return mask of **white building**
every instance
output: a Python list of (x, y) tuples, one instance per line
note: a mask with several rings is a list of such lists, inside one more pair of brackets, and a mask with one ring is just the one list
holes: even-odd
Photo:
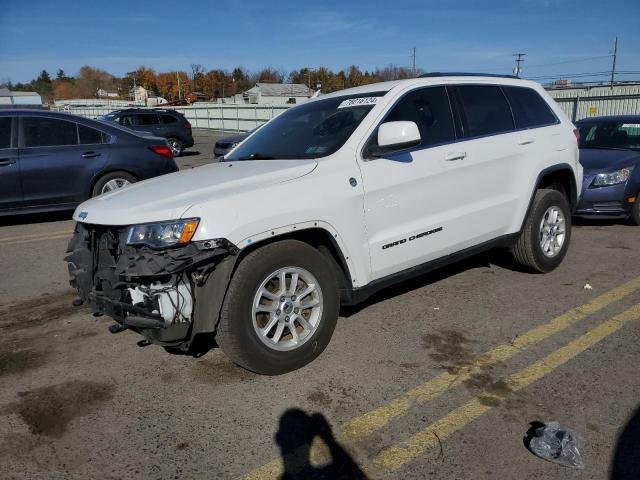
[(269, 83), (259, 82), (252, 88), (242, 93), (244, 103), (253, 104), (279, 105), (294, 104), (302, 103), (310, 98), (315, 92), (303, 84), (289, 84)]
[(6, 88), (0, 87), (0, 105), (42, 105), (42, 100), (39, 94), (35, 92), (23, 92), (11, 91)]

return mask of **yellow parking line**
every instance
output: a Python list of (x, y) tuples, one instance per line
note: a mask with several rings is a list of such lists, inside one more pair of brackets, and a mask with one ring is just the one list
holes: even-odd
[(35, 242), (40, 241), (50, 240), (67, 239), (71, 238), (71, 233), (64, 233), (56, 235), (47, 236), (47, 237), (34, 238), (30, 238), (19, 240), (8, 242), (0, 242), (0, 246), (18, 245), (19, 244)]
[[(569, 327), (577, 322), (640, 289), (640, 276), (619, 286), (599, 296), (587, 303), (569, 310), (547, 323), (534, 328), (514, 339), (512, 343), (500, 345), (480, 356), (473, 366), (461, 369), (457, 374), (445, 372), (398, 397), (390, 402), (344, 424), (336, 436), (339, 440), (348, 441), (364, 437), (383, 427), (406, 412), (414, 405), (425, 403), (457, 385), (469, 379), (471, 375), (484, 366), (501, 361), (507, 360), (522, 351)], [(283, 473), (282, 461), (279, 457), (243, 476), (243, 480), (256, 480), (279, 477)]]
[[(373, 463), (378, 466), (384, 467), (390, 470), (396, 470), (416, 458), (429, 449), (438, 446), (442, 441), (468, 424), (492, 408), (483, 398), (487, 394), (477, 396), (467, 403), (449, 413), (424, 429), (408, 438), (399, 445), (384, 450), (374, 457)], [(586, 350), (620, 329), (629, 322), (640, 318), (640, 303), (608, 320), (589, 331), (585, 334), (507, 378), (506, 383), (511, 390), (518, 391), (530, 385), (564, 364)]]
[(355, 439), (364, 437), (383, 427), (396, 418), (407, 412), (412, 406), (430, 401), (447, 390), (468, 380), (472, 375), (485, 366), (510, 359), (518, 353), (546, 339), (605, 307), (619, 300), (640, 288), (640, 276), (611, 290), (599, 296), (585, 304), (574, 308), (555, 318), (549, 322), (532, 329), (522, 335), (515, 338), (512, 343), (500, 345), (478, 357), (473, 365), (461, 368), (457, 373), (444, 372), (423, 384), (408, 391), (390, 402), (344, 424), (342, 429), (343, 435), (349, 439)]
[(16, 241), (21, 241), (29, 239), (40, 239), (45, 240), (53, 236), (63, 235), (70, 235), (74, 232), (71, 230), (66, 230), (64, 231), (47, 232), (43, 233), (25, 235), (10, 237), (0, 238), (0, 244), (7, 243), (12, 243)]

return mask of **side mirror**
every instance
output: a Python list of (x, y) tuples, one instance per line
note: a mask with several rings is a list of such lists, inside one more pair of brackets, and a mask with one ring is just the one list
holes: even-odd
[(381, 124), (378, 129), (378, 145), (379, 153), (393, 152), (410, 148), (420, 144), (421, 138), (419, 130), (415, 122), (411, 121), (394, 121)]

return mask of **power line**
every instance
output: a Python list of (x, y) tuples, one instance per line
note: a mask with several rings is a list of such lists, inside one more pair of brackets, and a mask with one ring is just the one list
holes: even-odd
[(611, 57), (610, 53), (609, 55), (605, 55), (590, 57), (586, 57), (579, 59), (562, 61), (551, 63), (543, 64), (539, 64), (529, 65), (529, 68), (533, 68), (551, 66), (561, 65), (573, 63), (577, 63), (585, 61), (607, 58)]

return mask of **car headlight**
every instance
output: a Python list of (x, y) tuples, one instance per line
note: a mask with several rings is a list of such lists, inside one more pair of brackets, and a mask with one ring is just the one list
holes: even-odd
[(627, 181), (633, 169), (633, 166), (627, 167), (614, 172), (608, 173), (604, 173), (596, 175), (593, 181), (592, 185), (597, 187), (600, 186), (606, 186), (619, 184)]
[(136, 225), (129, 227), (127, 241), (127, 245), (146, 245), (152, 248), (163, 248), (187, 244), (191, 241), (199, 223), (199, 218), (191, 218), (165, 222)]

